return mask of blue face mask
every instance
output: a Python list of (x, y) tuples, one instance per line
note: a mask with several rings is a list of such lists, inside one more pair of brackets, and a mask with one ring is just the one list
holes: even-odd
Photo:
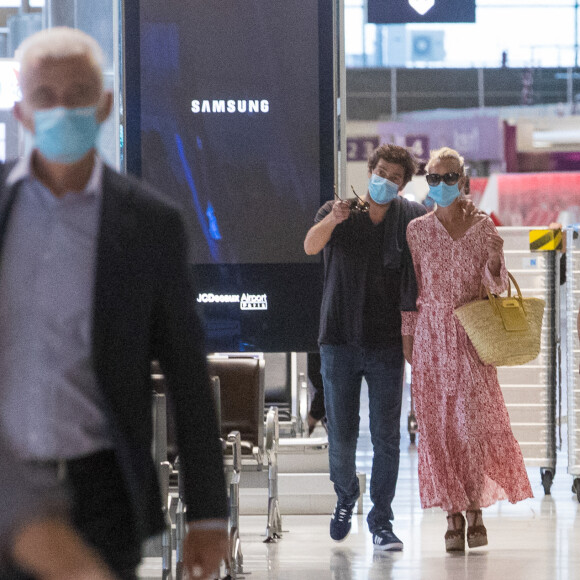
[(73, 163), (79, 160), (87, 154), (89, 150), (95, 147), (99, 130), (99, 125), (96, 118), (96, 106), (73, 108), (58, 107), (34, 112), (34, 119), (35, 134), (34, 136), (35, 146), (44, 157), (53, 162), (62, 163)]
[(370, 196), (373, 201), (378, 204), (383, 205), (388, 203), (397, 197), (399, 187), (394, 183), (373, 173), (370, 178), (368, 187)]
[(448, 207), (460, 194), (459, 188), (457, 183), (453, 185), (447, 185), (442, 181), (436, 186), (429, 186), (429, 197), (439, 206), (444, 207)]

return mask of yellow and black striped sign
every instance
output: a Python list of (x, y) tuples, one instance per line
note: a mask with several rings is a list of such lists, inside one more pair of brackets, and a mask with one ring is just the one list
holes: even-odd
[(559, 229), (535, 229), (529, 231), (529, 242), (531, 251), (541, 251), (558, 250), (562, 249), (562, 231)]

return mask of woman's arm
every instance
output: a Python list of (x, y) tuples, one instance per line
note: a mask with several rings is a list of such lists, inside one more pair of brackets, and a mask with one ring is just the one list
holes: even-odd
[(414, 342), (414, 334), (418, 316), (416, 308), (416, 300), (420, 294), (422, 285), (419, 256), (417, 256), (415, 247), (416, 241), (415, 237), (413, 233), (414, 227), (411, 221), (406, 232), (408, 251), (408, 262), (407, 267), (411, 269), (414, 276), (414, 280), (416, 287), (414, 310), (405, 310), (401, 312), (402, 325), (401, 329), (402, 335), (402, 344), (404, 357), (407, 362), (412, 365), (412, 357)]
[(402, 337), (402, 345), (404, 357), (407, 362), (412, 365), (412, 357), (414, 341), (414, 335), (405, 335), (405, 333)]
[(485, 226), (487, 237), (487, 260), (485, 269), (483, 275), (483, 285), (495, 294), (501, 294), (507, 287), (508, 278), (503, 251), (503, 247), (504, 241), (498, 233), (491, 219), (487, 217)]

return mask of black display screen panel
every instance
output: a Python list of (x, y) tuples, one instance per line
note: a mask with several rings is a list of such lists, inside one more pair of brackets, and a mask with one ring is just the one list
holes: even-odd
[(319, 6), (311, 0), (274, 1), (268, 0), (220, 0), (219, 4), (205, 0), (142, 1), (139, 8), (141, 176), (170, 195), (182, 206), (187, 217), (193, 263), (288, 263), (313, 261), (303, 253), (302, 240), (319, 206), (321, 177), (320, 116)]
[(476, 19), (476, 0), (367, 0), (368, 14), (368, 22), (380, 24), (421, 23), (446, 23), (461, 22), (474, 23)]
[[(306, 256), (302, 243), (319, 206), (332, 195), (334, 176), (333, 134), (334, 130), (332, 0), (291, 0), (280, 3), (269, 0), (220, 0), (219, 4), (205, 0), (125, 1), (125, 28), (127, 131), (125, 152), (128, 172), (139, 174), (182, 207), (190, 240), (190, 255), (198, 291), (198, 303), (206, 322), (210, 350), (309, 350), (316, 347), (321, 281), (320, 257)], [(287, 323), (280, 329), (280, 321), (295, 321), (303, 317), (297, 313), (308, 312), (306, 327), (294, 331)], [(281, 330), (281, 335), (274, 338), (271, 328)]]

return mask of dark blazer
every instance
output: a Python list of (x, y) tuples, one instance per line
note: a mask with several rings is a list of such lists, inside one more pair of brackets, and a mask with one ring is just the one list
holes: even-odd
[[(153, 359), (158, 359), (167, 381), (170, 405), (174, 415), (178, 448), (184, 476), (188, 520), (227, 517), (227, 500), (219, 435), (207, 371), (202, 328), (194, 309), (194, 295), (187, 259), (187, 242), (179, 211), (157, 193), (135, 179), (118, 173), (105, 165), (103, 176), (103, 198), (98, 242), (93, 315), (93, 359), (96, 376), (105, 396), (117, 446), (116, 450), (133, 502), (134, 512), (140, 537), (145, 538), (158, 532), (164, 527), (156, 471), (151, 454), (152, 426), (150, 364)], [(1, 244), (15, 193), (4, 188), (0, 201), (0, 240)]]

